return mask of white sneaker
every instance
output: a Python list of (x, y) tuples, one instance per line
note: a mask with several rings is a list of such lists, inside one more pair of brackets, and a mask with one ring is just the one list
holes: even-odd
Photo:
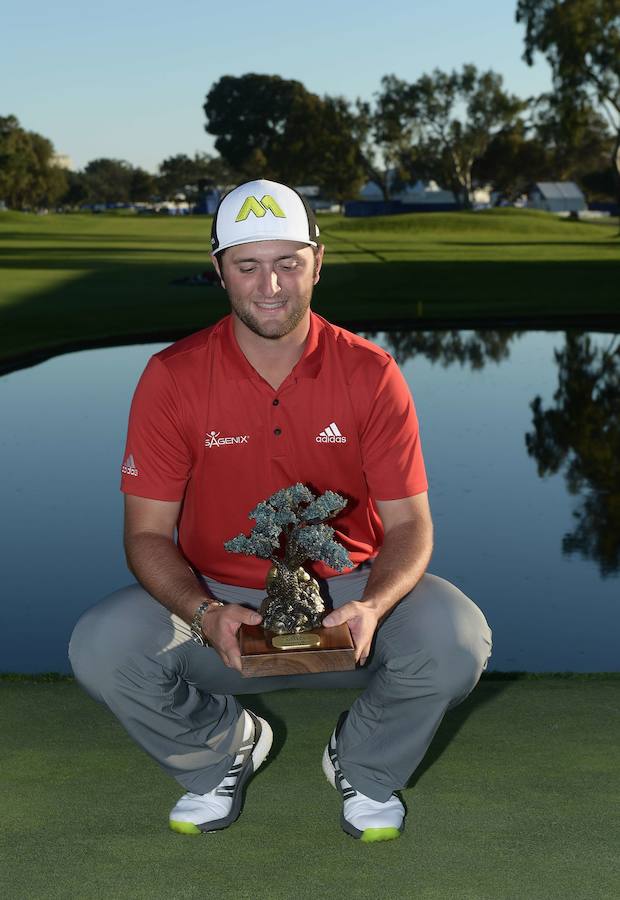
[(330, 784), (339, 791), (343, 799), (343, 808), (341, 824), (344, 831), (363, 842), (374, 842), (391, 840), (399, 837), (404, 828), (405, 807), (394, 793), (386, 802), (376, 801), (358, 791), (347, 781), (341, 770), (337, 754), (337, 736), (347, 715), (343, 712), (324, 752), (322, 762), (322, 768)]
[(245, 722), (242, 742), (236, 754), (233, 764), (222, 781), (213, 789), (205, 794), (185, 793), (170, 812), (169, 821), (170, 828), (177, 833), (188, 834), (197, 834), (219, 830), (228, 827), (239, 817), (243, 804), (243, 788), (251, 776), (255, 773), (266, 758), (272, 745), (273, 735), (270, 725), (263, 719), (244, 709)]

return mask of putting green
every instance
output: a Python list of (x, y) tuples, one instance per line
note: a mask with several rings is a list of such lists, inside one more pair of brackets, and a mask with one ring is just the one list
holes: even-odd
[(69, 681), (54, 683), (0, 681), (0, 772), (3, 810), (0, 833), (4, 848), (3, 892), (14, 900), (86, 898), (214, 898), (282, 900), (323, 897), (449, 900), (615, 900), (620, 890), (615, 822), (618, 796), (617, 749), (620, 743), (619, 679), (579, 677), (484, 681), (464, 704), (448, 714), (422, 767), (402, 795), (409, 812), (401, 839), (368, 846), (342, 833), (339, 796), (323, 777), (320, 762), (324, 746), (341, 710), (348, 707), (356, 694), (350, 691), (283, 692), (247, 698), (247, 704), (271, 721), (275, 735), (274, 753), (248, 786), (245, 809), (237, 823), (223, 832), (187, 838), (170, 832), (166, 816), (182, 790), (133, 744), (113, 718)]

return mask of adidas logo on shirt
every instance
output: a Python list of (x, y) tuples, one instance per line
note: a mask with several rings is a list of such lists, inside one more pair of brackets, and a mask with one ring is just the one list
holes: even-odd
[(347, 439), (346, 436), (342, 435), (338, 427), (335, 422), (332, 422), (322, 431), (320, 433), (315, 439), (317, 443), (346, 443)]
[(138, 476), (138, 471), (135, 465), (134, 459), (132, 454), (130, 454), (125, 462), (122, 466), (122, 472), (127, 475)]

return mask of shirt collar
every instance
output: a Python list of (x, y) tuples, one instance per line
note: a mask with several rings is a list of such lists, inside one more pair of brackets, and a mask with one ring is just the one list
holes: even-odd
[[(232, 313), (222, 319), (219, 344), (223, 375), (231, 379), (240, 380), (262, 380), (260, 376), (249, 362), (239, 347), (234, 331)], [(309, 330), (302, 356), (292, 370), (291, 375), (294, 379), (305, 378), (316, 378), (321, 368), (324, 352), (324, 334), (325, 324), (322, 318), (311, 312)]]

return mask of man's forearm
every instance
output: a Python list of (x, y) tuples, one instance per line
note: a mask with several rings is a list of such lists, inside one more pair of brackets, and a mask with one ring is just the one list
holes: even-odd
[(364, 602), (370, 604), (377, 612), (380, 619), (408, 593), (413, 589), (424, 573), (431, 557), (432, 547), (432, 525), (428, 522), (404, 522), (393, 527), (385, 536), (383, 545), (373, 564), (363, 597)]
[(129, 568), (146, 591), (161, 603), (170, 611), (189, 623), (193, 617), (197, 607), (209, 597), (207, 590), (198, 580), (172, 539), (156, 533), (142, 533), (126, 537), (125, 548)]

